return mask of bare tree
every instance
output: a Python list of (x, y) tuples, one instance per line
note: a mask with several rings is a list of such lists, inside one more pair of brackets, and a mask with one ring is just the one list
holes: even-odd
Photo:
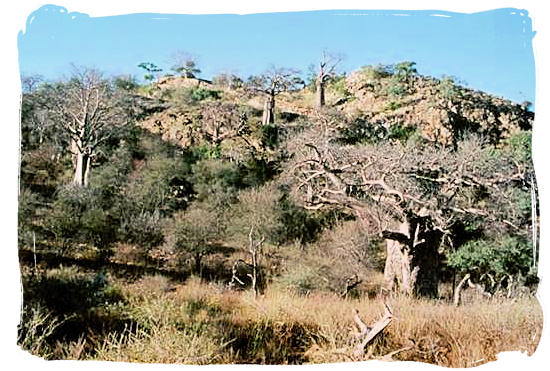
[(237, 243), (244, 245), (247, 244), (247, 251), (250, 256), (250, 263), (246, 263), (250, 268), (249, 277), (251, 281), (251, 285), (255, 295), (259, 293), (260, 289), (261, 265), (264, 252), (264, 244), (268, 238), (278, 232), (281, 227), (281, 222), (278, 214), (277, 203), (281, 196), (273, 184), (268, 184), (259, 188), (255, 188), (243, 191), (237, 196), (239, 201), (234, 208), (232, 218), (232, 234)]
[(52, 111), (56, 115), (54, 119), (62, 130), (70, 137), (70, 149), (73, 155), (74, 172), (73, 183), (79, 186), (84, 186), (88, 184), (92, 163), (99, 147), (115, 133), (114, 127), (123, 124), (120, 113), (115, 103), (113, 91), (108, 80), (104, 79), (99, 71), (86, 68), (75, 68), (72, 76), (67, 82), (59, 84), (51, 99)]
[(21, 77), (21, 81), (22, 89), (23, 93), (32, 93), (40, 84), (44, 82), (43, 76), (39, 75), (22, 75)]
[(197, 65), (197, 58), (189, 53), (182, 51), (175, 51), (171, 56), (172, 70), (186, 78), (194, 78), (202, 72)]
[(297, 90), (303, 82), (297, 75), (299, 71), (292, 69), (272, 67), (260, 76), (251, 76), (248, 81), (250, 89), (260, 92), (266, 96), (262, 119), (262, 125), (266, 125), (274, 123), (275, 97), (283, 92)]
[(317, 108), (320, 108), (325, 105), (325, 85), (328, 80), (336, 75), (337, 69), (342, 60), (343, 59), (341, 55), (334, 54), (324, 51), (321, 58), (319, 62), (319, 67), (316, 79), (315, 81), (316, 91), (315, 103)]
[(238, 105), (227, 103), (206, 104), (201, 110), (202, 122), (201, 129), (205, 138), (214, 146), (218, 146), (225, 140), (231, 139), (243, 135), (247, 130), (247, 118), (245, 113), (239, 112)]
[(388, 142), (372, 145), (341, 145), (333, 141), (329, 130), (320, 133), (318, 128), (314, 128), (294, 140), (289, 149), (295, 153), (295, 158), (288, 168), (295, 196), (310, 210), (330, 207), (348, 211), (356, 216), (370, 233), (377, 233), (388, 241), (385, 274), (386, 288), (392, 291), (397, 280), (403, 292), (425, 296), (436, 297), (439, 278), (440, 257), (438, 251), (443, 238), (452, 239), (452, 228), (459, 221), (467, 218), (480, 220), (485, 223), (505, 230), (521, 228), (518, 221), (508, 219), (511, 214), (503, 213), (503, 209), (510, 209), (512, 193), (520, 189), (529, 189), (532, 170), (531, 164), (519, 163), (505, 153), (495, 157), (482, 140), (474, 137), (460, 143), (456, 150), (426, 146), (414, 146)]

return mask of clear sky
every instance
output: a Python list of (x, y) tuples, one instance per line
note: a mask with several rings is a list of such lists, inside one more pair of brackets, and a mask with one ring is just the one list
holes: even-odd
[(23, 74), (39, 74), (50, 80), (68, 75), (71, 63), (98, 68), (108, 74), (133, 74), (139, 77), (144, 75), (137, 65), (142, 62), (152, 62), (168, 71), (170, 64), (170, 55), (177, 50), (182, 50), (198, 57), (198, 64), (202, 71), (201, 77), (208, 78), (220, 72), (234, 72), (244, 77), (261, 72), (271, 65), (296, 68), (305, 72), (310, 64), (315, 63), (324, 49), (346, 55), (341, 69), (348, 72), (368, 64), (415, 61), (419, 73), (436, 77), (444, 75), (454, 76), (468, 86), (516, 101), (535, 101), (535, 71), (532, 41), (534, 34), (529, 16), (526, 11), (515, 9), (503, 9), (471, 14), (465, 14), (436, 11), (357, 11), (347, 10), (241, 15), (201, 15), (137, 14), (92, 18), (85, 14), (73, 12), (69, 13), (65, 8), (49, 5), (41, 8), (29, 15), (25, 32), (18, 35), (20, 69)]

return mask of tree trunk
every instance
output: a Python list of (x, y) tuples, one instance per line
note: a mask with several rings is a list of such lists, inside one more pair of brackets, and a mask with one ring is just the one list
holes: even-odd
[(437, 298), (438, 294), (438, 287), (440, 279), (440, 255), (438, 251), (441, 243), (442, 233), (436, 230), (429, 230), (423, 233), (424, 242), (416, 246), (411, 262), (413, 267), (418, 268), (418, 275), (415, 282), (415, 295), (424, 297)]
[(251, 279), (252, 283), (252, 288), (254, 292), (254, 297), (257, 297), (258, 293), (257, 278), (257, 268), (258, 270), (257, 263), (257, 249), (253, 249), (249, 252), (251, 253), (252, 267), (252, 275)]
[(325, 104), (325, 85), (321, 77), (318, 77), (316, 81), (316, 96), (315, 100), (316, 104), (316, 107), (319, 108), (323, 107)]
[(201, 279), (202, 277), (202, 267), (201, 262), (202, 258), (202, 254), (196, 254), (194, 259), (195, 263), (195, 270)]
[(427, 228), (427, 221), (421, 218), (411, 218), (400, 224), (398, 232), (383, 231), (383, 236), (387, 239), (386, 244), (387, 253), (384, 274), (384, 285), (386, 290), (391, 291), (398, 289), (401, 293), (426, 297), (437, 297), (439, 280), (440, 257), (438, 251), (441, 239), (441, 232)]
[(275, 101), (275, 97), (273, 94), (269, 94), (266, 99), (264, 105), (263, 115), (262, 120), (262, 124), (263, 126), (274, 123), (274, 115)]
[(89, 156), (85, 153), (77, 152), (75, 156), (75, 169), (73, 181), (73, 184), (80, 186), (86, 186), (88, 185), (91, 163), (90, 165), (91, 160)]

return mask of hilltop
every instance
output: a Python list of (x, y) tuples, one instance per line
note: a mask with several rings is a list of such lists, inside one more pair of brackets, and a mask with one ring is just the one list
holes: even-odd
[[(477, 133), (495, 142), (508, 138), (522, 130), (530, 130), (535, 115), (528, 110), (528, 103), (520, 104), (456, 84), (452, 78), (437, 79), (415, 74), (398, 79), (385, 66), (367, 66), (346, 76), (338, 76), (327, 84), (327, 103), (325, 108), (342, 115), (348, 120), (360, 120), (367, 124), (378, 124), (390, 131), (394, 128), (417, 131), (425, 140), (445, 145), (450, 144), (464, 132)], [(168, 103), (163, 109), (144, 120), (140, 125), (155, 133), (160, 133), (164, 139), (185, 146), (193, 142), (193, 123), (205, 103), (211, 102), (236, 104), (248, 110), (256, 120), (252, 125), (259, 123), (264, 102), (261, 95), (253, 94), (243, 86), (231, 87), (205, 80), (173, 76), (161, 78), (146, 95)], [(319, 115), (314, 106), (314, 86), (310, 85), (297, 91), (283, 93), (277, 99), (277, 113), (282, 124), (290, 121), (315, 119)]]

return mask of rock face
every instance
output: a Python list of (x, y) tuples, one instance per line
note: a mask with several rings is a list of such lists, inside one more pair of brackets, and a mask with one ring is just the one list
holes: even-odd
[(194, 121), (194, 117), (190, 112), (186, 112), (173, 108), (169, 108), (161, 112), (157, 112), (140, 122), (140, 126), (148, 130), (153, 133), (160, 135), (163, 140), (183, 147), (187, 147), (193, 144), (198, 134), (197, 128), (193, 125)]
[(346, 77), (346, 87), (353, 97), (341, 107), (346, 113), (359, 114), (373, 121), (384, 122), (387, 127), (398, 124), (406, 127), (411, 126), (417, 127), (421, 135), (427, 139), (445, 145), (450, 144), (464, 132), (473, 132), (481, 134), (496, 142), (508, 137), (521, 129), (530, 129), (535, 115), (524, 106), (481, 92), (455, 85), (449, 80), (440, 80), (412, 75), (402, 82), (392, 76), (369, 77), (364, 71), (357, 71)]

